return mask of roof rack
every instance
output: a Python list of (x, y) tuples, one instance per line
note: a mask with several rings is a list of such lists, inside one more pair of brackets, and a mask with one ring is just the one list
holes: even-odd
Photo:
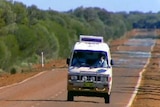
[(101, 36), (96, 36), (84, 35), (80, 35), (80, 40), (78, 41), (83, 42), (89, 42), (98, 43), (102, 43), (103, 41), (103, 37)]

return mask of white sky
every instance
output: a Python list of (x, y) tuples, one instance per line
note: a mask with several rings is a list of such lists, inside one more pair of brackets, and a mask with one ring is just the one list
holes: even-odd
[(104, 8), (109, 11), (115, 12), (126, 11), (126, 12), (133, 11), (150, 12), (150, 11), (155, 12), (159, 12), (160, 10), (160, 0), (15, 0), (13, 1), (18, 1), (22, 2), (28, 6), (31, 6), (33, 4), (37, 6), (40, 9), (46, 10), (50, 8), (57, 11), (67, 11), (71, 9), (74, 9), (81, 6), (86, 7), (97, 7)]

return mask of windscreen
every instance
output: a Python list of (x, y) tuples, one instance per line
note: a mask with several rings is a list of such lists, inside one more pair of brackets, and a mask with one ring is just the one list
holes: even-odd
[[(107, 67), (108, 64), (107, 53), (102, 51), (96, 51), (80, 50), (75, 50), (72, 56), (71, 65), (71, 66), (82, 67), (96, 67), (94, 68), (99, 67)], [(103, 60), (103, 65), (100, 65), (100, 61)]]

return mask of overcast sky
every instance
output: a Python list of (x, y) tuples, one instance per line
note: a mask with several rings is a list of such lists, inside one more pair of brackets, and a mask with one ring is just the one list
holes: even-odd
[(160, 10), (160, 0), (15, 0), (13, 1), (18, 1), (22, 2), (28, 6), (35, 5), (40, 9), (46, 10), (50, 8), (53, 10), (60, 11), (67, 11), (71, 9), (74, 9), (81, 6), (86, 7), (97, 7), (104, 8), (109, 11), (115, 12), (126, 11), (126, 12), (133, 11), (150, 12), (150, 11), (155, 12), (159, 12)]

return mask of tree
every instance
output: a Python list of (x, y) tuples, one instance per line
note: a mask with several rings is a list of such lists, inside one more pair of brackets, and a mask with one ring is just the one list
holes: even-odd
[(24, 3), (16, 2), (15, 0), (13, 8), (14, 13), (16, 13), (16, 23), (21, 24), (26, 24), (27, 26), (28, 22), (28, 13), (26, 9), (26, 5), (22, 4)]

